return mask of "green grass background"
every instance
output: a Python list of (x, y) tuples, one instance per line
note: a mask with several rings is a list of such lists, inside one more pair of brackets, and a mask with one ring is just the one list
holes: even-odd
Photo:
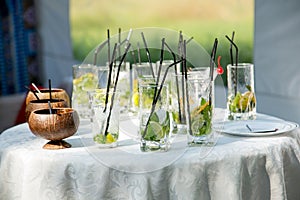
[(123, 31), (127, 31), (131, 28), (158, 27), (171, 29), (179, 32), (181, 30), (185, 35), (194, 37), (194, 40), (201, 44), (206, 51), (211, 52), (213, 44), (215, 38), (218, 38), (219, 42), (217, 54), (222, 56), (221, 63), (224, 69), (230, 61), (229, 52), (229, 41), (225, 38), (225, 34), (231, 37), (232, 31), (235, 31), (235, 41), (239, 48), (239, 62), (253, 62), (253, 56), (254, 15), (254, 0), (153, 0), (149, 1), (141, 0), (70, 0), (70, 7), (71, 35), (73, 45), (73, 51), (75, 59), (82, 62), (87, 55), (92, 50), (100, 43), (106, 40), (107, 34), (107, 29), (110, 29), (111, 35), (117, 34), (120, 27)]

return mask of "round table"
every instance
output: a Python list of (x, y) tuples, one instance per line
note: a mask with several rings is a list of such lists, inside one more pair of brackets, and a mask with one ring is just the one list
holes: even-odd
[[(292, 199), (298, 199), (300, 195), (298, 185), (300, 181), (300, 131), (298, 128), (288, 132), (268, 137), (241, 137), (224, 134), (217, 135), (216, 145), (209, 147), (187, 147), (185, 136), (179, 136), (174, 140), (170, 150), (166, 152), (140, 152), (138, 142), (126, 135), (120, 135), (120, 144), (117, 148), (103, 149), (89, 142), (90, 127), (88, 123), (82, 122), (77, 133), (65, 140), (71, 144), (72, 148), (57, 150), (46, 150), (41, 147), (48, 141), (36, 137), (31, 133), (26, 123), (8, 129), (0, 135), (0, 197), (5, 200), (16, 199), (29, 200), (58, 199), (159, 199)], [(272, 118), (271, 116), (261, 115), (262, 118)]]

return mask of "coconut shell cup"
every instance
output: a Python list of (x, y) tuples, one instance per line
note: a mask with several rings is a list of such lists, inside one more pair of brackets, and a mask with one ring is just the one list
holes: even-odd
[(52, 115), (49, 109), (42, 109), (33, 111), (30, 116), (28, 120), (29, 127), (32, 133), (38, 137), (40, 137), (50, 141), (42, 147), (48, 149), (59, 149), (68, 148), (72, 145), (62, 140), (73, 135), (77, 132), (79, 124), (79, 117), (77, 111), (71, 108), (57, 108), (55, 109), (51, 109)]
[[(70, 98), (66, 91), (62, 89), (58, 88), (52, 88), (51, 91), (51, 98), (54, 99), (61, 99), (65, 100), (67, 105), (66, 107), (70, 107), (71, 106), (70, 102)], [(49, 99), (50, 97), (49, 89), (40, 89), (40, 93), (36, 91), (35, 92), (38, 97), (42, 100), (43, 99)], [(29, 91), (26, 97), (26, 106), (33, 100), (37, 100), (37, 99), (33, 93), (33, 91)]]
[(25, 113), (25, 117), (26, 121), (28, 121), (30, 114), (35, 110), (45, 109), (49, 109), (49, 106), (48, 101), (50, 101), (51, 108), (67, 108), (68, 106), (66, 101), (62, 99), (42, 99), (38, 100), (34, 100), (30, 101), (26, 107)]

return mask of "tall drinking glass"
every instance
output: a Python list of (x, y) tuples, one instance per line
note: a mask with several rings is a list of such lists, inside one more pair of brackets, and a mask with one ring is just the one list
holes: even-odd
[(186, 114), (185, 110), (186, 100), (185, 95), (186, 97), (186, 83), (184, 75), (180, 74), (172, 74), (170, 90), (170, 101), (171, 105), (172, 121), (172, 129), (173, 127), (172, 133), (175, 134), (185, 134), (187, 133), (186, 126)]
[(117, 90), (116, 92), (110, 91), (106, 100), (106, 89), (98, 89), (89, 93), (90, 97), (90, 101), (92, 113), (91, 120), (93, 136), (93, 141), (101, 147), (116, 147), (119, 135), (119, 123), (120, 117), (119, 93)]
[(227, 104), (228, 120), (248, 120), (255, 119), (256, 115), (256, 101), (254, 83), (254, 68), (253, 64), (247, 63), (240, 63), (236, 66), (228, 65), (227, 68), (228, 93)]
[(213, 86), (214, 82), (208, 77), (204, 78), (197, 74), (189, 73), (187, 82), (186, 105), (187, 128), (188, 136), (188, 145), (193, 146), (210, 145), (214, 144), (215, 137), (212, 130), (213, 116), (213, 107), (214, 109), (213, 103), (214, 95)]
[[(139, 79), (139, 122), (140, 120), (139, 133), (141, 138), (140, 143), (140, 147), (141, 151), (155, 151), (160, 150), (167, 151), (170, 146), (170, 119), (168, 102), (169, 102), (167, 89), (167, 85), (159, 86), (156, 85), (156, 80), (152, 78), (147, 78), (143, 79)], [(159, 92), (160, 90), (160, 94), (156, 99), (154, 95)], [(153, 99), (154, 101), (155, 106), (153, 106)]]
[(87, 64), (84, 64), (80, 65), (74, 65), (73, 68), (73, 81), (72, 102), (72, 106), (78, 113), (81, 119), (82, 118), (89, 119), (90, 117), (89, 101), (89, 97), (88, 92), (93, 90), (97, 88), (98, 84), (98, 70), (96, 66)]

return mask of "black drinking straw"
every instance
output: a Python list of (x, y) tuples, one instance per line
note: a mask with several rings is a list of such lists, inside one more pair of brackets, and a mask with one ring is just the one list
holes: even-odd
[[(179, 32), (178, 48), (178, 57), (179, 55), (182, 59), (182, 44), (183, 40), (182, 31)], [(182, 72), (182, 69), (181, 70)]]
[[(185, 94), (185, 90), (186, 90), (185, 86), (186, 82), (185, 78), (184, 74), (185, 76), (186, 60), (186, 53), (184, 49), (186, 49), (183, 47), (187, 45), (186, 44), (184, 40), (183, 42), (183, 36), (181, 31), (180, 33), (180, 44), (179, 46), (181, 55), (180, 55), (182, 60), (183, 60), (185, 61), (181, 63), (181, 86), (182, 94)], [(185, 107), (185, 100), (187, 99), (183, 98), (182, 101), (182, 106), (184, 110)], [(185, 123), (186, 118), (184, 116), (183, 120), (185, 120), (181, 123)]]
[(118, 51), (118, 56), (121, 57), (121, 28), (119, 28), (118, 31), (118, 44), (119, 42)]
[(168, 66), (164, 74), (162, 81), (160, 85), (162, 86), (160, 87), (155, 99), (154, 104), (154, 106), (157, 102), (159, 98), (160, 92), (161, 94), (162, 87), (165, 81), (168, 71), (170, 68), (171, 67), (175, 65), (175, 66), (179, 63), (184, 62), (184, 60), (181, 60), (177, 61)]
[(140, 46), (138, 41), (137, 43), (137, 47), (138, 59), (140, 65), (141, 63), (141, 59)]
[[(178, 54), (182, 60), (183, 58), (183, 38), (182, 31), (180, 31), (179, 34), (178, 50)], [(182, 91), (184, 91), (184, 83), (183, 79), (184, 81), (184, 75), (183, 77), (184, 73), (184, 71), (183, 64), (185, 63), (181, 63), (180, 69), (182, 76)]]
[(186, 99), (187, 107), (187, 111), (189, 123), (188, 123), (190, 134), (192, 134), (191, 125), (191, 118), (190, 111), (189, 96), (188, 85), (187, 83), (188, 79), (187, 75), (186, 58), (186, 42), (184, 39), (183, 44), (183, 58), (184, 56), (183, 65), (185, 79)]
[(110, 57), (110, 32), (108, 28), (107, 30), (107, 34), (108, 48), (108, 61), (109, 65), (111, 63), (110, 60), (111, 62)]
[(211, 54), (210, 63), (210, 80), (213, 81), (214, 71), (214, 66), (216, 54), (217, 47), (218, 43), (218, 39), (216, 38), (214, 42), (214, 43)]
[[(177, 74), (177, 65), (175, 65), (175, 71), (174, 69), (175, 75), (176, 87), (177, 97), (178, 109), (179, 113), (178, 111), (179, 115), (179, 121), (182, 122), (181, 109), (180, 99), (179, 90), (179, 86)], [(165, 41), (165, 45), (167, 48), (171, 53), (173, 57), (174, 63), (176, 63), (176, 56), (175, 54), (166, 42)]]
[[(165, 41), (164, 44), (170, 52), (172, 55), (174, 61), (176, 62), (176, 56), (172, 49), (170, 47)], [(176, 68), (176, 65), (175, 66)]]
[(30, 87), (26, 86), (24, 86), (27, 90), (32, 92), (38, 101), (39, 99), (39, 98), (36, 93), (36, 91), (32, 90)]
[[(233, 67), (233, 57), (232, 46), (232, 42), (230, 45), (230, 56), (231, 64)], [(233, 30), (232, 35), (232, 36), (231, 40), (234, 41), (234, 37), (235, 33)]]
[(50, 101), (52, 101), (52, 97), (51, 86), (51, 79), (48, 80), (49, 86), (49, 91)]
[[(133, 92), (133, 68), (131, 62), (129, 65), (129, 76), (130, 92), (130, 96), (132, 96)], [(131, 57), (133, 58), (133, 62), (136, 66), (137, 63), (136, 62), (135, 53), (134, 55), (134, 50), (132, 50), (131, 53)], [(129, 101), (130, 105), (132, 104), (132, 99), (131, 97)], [(132, 49), (132, 46), (131, 47)]]
[(193, 37), (192, 37), (186, 41), (186, 45), (187, 44), (192, 40), (193, 40)]
[(108, 40), (107, 40), (100, 45), (98, 47), (95, 51), (94, 54), (94, 65), (96, 65), (97, 61), (97, 56), (100, 51), (108, 42)]
[(120, 60), (121, 58), (121, 47), (126, 41), (125, 50), (127, 47), (131, 36), (132, 30), (133, 29), (130, 29), (126, 39), (124, 39), (121, 43), (121, 28), (119, 28), (118, 31), (118, 53)]
[(157, 84), (158, 86), (159, 76), (160, 78), (161, 69), (164, 58), (164, 50), (165, 38), (162, 38), (162, 42), (161, 51), (160, 55), (159, 66), (157, 74)]
[[(153, 97), (153, 98), (150, 114), (146, 123), (145, 129), (143, 134), (142, 137), (144, 138), (146, 134), (150, 120), (150, 118), (154, 112), (156, 107), (156, 105), (160, 97), (161, 92), (163, 87), (163, 85), (165, 81), (168, 71), (170, 68), (171, 67), (175, 65), (175, 67), (178, 63), (182, 62), (182, 60), (178, 60), (180, 61), (175, 62), (168, 66), (165, 72), (161, 83), (158, 91), (156, 96)], [(157, 85), (156, 86), (157, 88)]]
[(236, 63), (235, 63), (237, 67), (238, 63), (238, 48), (236, 44), (226, 35), (225, 37), (229, 40), (231, 44), (235, 47), (236, 51)]
[(234, 87), (234, 92), (236, 93), (234, 93), (236, 96), (237, 92), (237, 73), (238, 59), (238, 48), (236, 44), (226, 35), (225, 37), (229, 40), (231, 44), (235, 47), (236, 51), (236, 62), (235, 69), (235, 73), (234, 82), (235, 80)]
[(218, 41), (217, 37), (214, 42), (213, 48), (211, 53), (210, 64), (210, 83), (209, 98), (209, 104), (212, 104), (212, 91), (214, 76), (214, 66), (216, 54), (218, 42)]
[(151, 71), (153, 78), (155, 78), (155, 76), (153, 68), (151, 59), (150, 52), (147, 46), (147, 45), (143, 32), (141, 32), (141, 34), (145, 47), (147, 56)]
[[(121, 43), (121, 37), (119, 32), (119, 38), (118, 47), (119, 57), (117, 58), (121, 59), (121, 47), (125, 42), (125, 50), (127, 47), (129, 42), (129, 38), (130, 40), (132, 30), (130, 30), (126, 39), (124, 39)], [(117, 62), (116, 58), (114, 61), (116, 67), (116, 60)], [(123, 63), (125, 63), (126, 58), (125, 57)], [(124, 70), (126, 66), (124, 64), (123, 68), (124, 66)]]
[(119, 75), (121, 65), (124, 60), (131, 45), (132, 44), (128, 44), (128, 45), (125, 50), (125, 52), (122, 57), (120, 61), (117, 69), (117, 73), (115, 83), (115, 85), (113, 89), (113, 93), (111, 99), (110, 108), (107, 119), (106, 124), (105, 132), (104, 132), (106, 137), (108, 133), (108, 129), (110, 121), (111, 114), (114, 103), (115, 94), (117, 87), (117, 86)]
[(109, 92), (110, 85), (111, 83), (111, 79), (113, 67), (113, 61), (115, 57), (117, 45), (117, 43), (115, 43), (113, 51), (112, 61), (109, 64), (109, 71), (107, 84), (106, 93), (105, 102), (105, 106), (103, 112), (103, 113), (106, 112), (108, 100)]
[(158, 71), (156, 81), (156, 87), (154, 89), (154, 97), (156, 96), (157, 92), (157, 87), (159, 83), (160, 74), (161, 72), (161, 68), (164, 56), (164, 48), (165, 38), (162, 39), (162, 44), (160, 58)]
[[(117, 44), (118, 50), (125, 42), (127, 47), (128, 43), (128, 40), (126, 39), (125, 38), (122, 42), (118, 43)], [(117, 62), (116, 64), (117, 60), (117, 57), (116, 59), (112, 59), (113, 61), (114, 67), (113, 68), (117, 66)], [(115, 84), (113, 80), (112, 86), (113, 85)], [(123, 62), (124, 64), (125, 61), (125, 57)], [(115, 76), (115, 73), (113, 73), (113, 76)], [(123, 66), (124, 68), (125, 70), (125, 65)], [(116, 57), (116, 52), (115, 55)]]

